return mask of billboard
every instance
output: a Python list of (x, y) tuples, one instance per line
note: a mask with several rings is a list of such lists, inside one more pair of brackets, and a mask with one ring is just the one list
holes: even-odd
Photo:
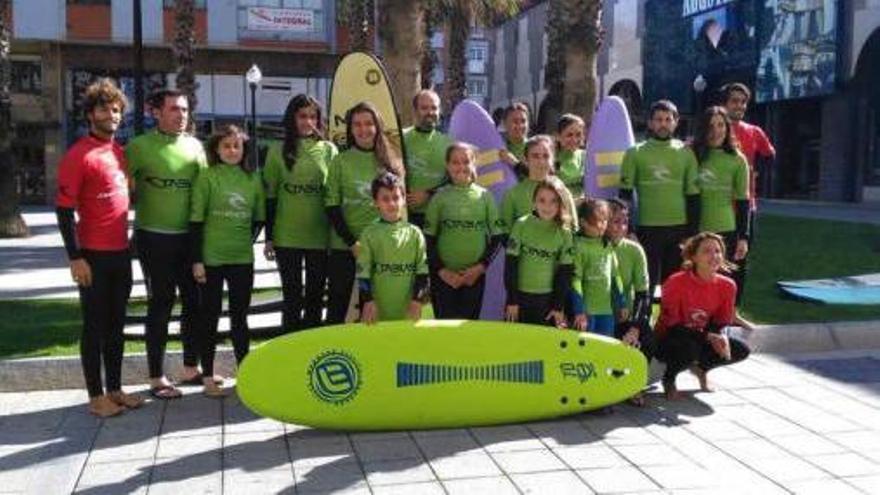
[(758, 2), (764, 0), (651, 0), (646, 5), (645, 71), (644, 92), (649, 101), (664, 98), (671, 99), (686, 111), (695, 109), (701, 101), (723, 84), (736, 80), (753, 84), (757, 52)]
[(828, 94), (834, 90), (837, 71), (838, 0), (648, 0), (645, 9), (645, 36), (643, 45), (644, 75), (644, 92), (647, 102), (662, 98), (672, 99), (686, 113), (712, 101), (715, 90), (727, 82), (740, 81), (753, 88), (757, 102), (766, 102)]
[(815, 96), (831, 93), (835, 88), (837, 60), (837, 0), (763, 0), (759, 61), (756, 68), (756, 99), (760, 102)]

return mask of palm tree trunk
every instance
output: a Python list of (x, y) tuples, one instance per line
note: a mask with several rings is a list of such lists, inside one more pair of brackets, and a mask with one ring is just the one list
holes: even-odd
[(25, 237), (29, 235), (29, 230), (20, 212), (18, 192), (16, 188), (16, 164), (12, 155), (11, 148), (13, 133), (11, 118), (11, 68), (10, 53), (11, 37), (9, 16), (11, 12), (10, 0), (0, 0), (0, 238), (17, 237)]
[(350, 41), (349, 44), (351, 51), (368, 51), (370, 45), (369, 41), (370, 37), (371, 29), (374, 23), (373, 17), (374, 5), (372, 0), (355, 0), (347, 3), (350, 5), (342, 7), (348, 9), (346, 13), (346, 21)]
[(437, 23), (436, 14), (430, 9), (426, 8), (424, 12), (424, 38), (422, 44), (422, 53), (420, 63), (421, 89), (433, 89), (433, 73), (437, 63), (437, 56), (433, 49), (432, 41), (436, 28)]
[(413, 118), (410, 101), (421, 88), (420, 60), (424, 33), (423, 23), (424, 15), (421, 0), (379, 0), (380, 24), (383, 28), (378, 33), (380, 38), (385, 66), (387, 70), (403, 126), (412, 125)]
[(467, 53), (467, 42), (469, 38), (473, 16), (473, 9), (469, 0), (458, 0), (455, 5), (454, 11), (449, 14), (447, 44), (447, 63), (445, 83), (445, 94), (446, 112), (450, 113), (460, 101), (466, 97), (467, 89), (466, 85)]
[(602, 0), (574, 0), (569, 2), (575, 10), (568, 11), (576, 13), (572, 21), (567, 42), (564, 49), (565, 71), (562, 107), (565, 111), (577, 114), (583, 118), (588, 130), (590, 127), (597, 100), (597, 54), (602, 41), (601, 15), (602, 9)]
[(539, 112), (539, 126), (546, 131), (555, 129), (556, 120), (561, 113), (573, 113), (582, 117), (589, 129), (596, 104), (597, 96), (597, 55), (602, 41), (603, 31), (601, 25), (602, 0), (550, 0), (547, 25), (548, 43), (548, 60), (545, 70), (545, 82), (548, 92)]
[(173, 45), (173, 50), (177, 66), (176, 87), (187, 95), (190, 108), (190, 129), (194, 128), (194, 116), (197, 105), (196, 91), (198, 87), (195, 76), (194, 67), (195, 23), (195, 11), (194, 0), (176, 0), (175, 5), (175, 35)]

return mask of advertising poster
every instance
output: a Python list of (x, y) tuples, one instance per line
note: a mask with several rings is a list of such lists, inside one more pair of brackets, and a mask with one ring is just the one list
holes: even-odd
[(833, 92), (836, 78), (837, 14), (838, 9), (837, 0), (763, 0), (759, 62), (756, 71), (756, 97), (758, 102), (765, 102), (822, 95)]

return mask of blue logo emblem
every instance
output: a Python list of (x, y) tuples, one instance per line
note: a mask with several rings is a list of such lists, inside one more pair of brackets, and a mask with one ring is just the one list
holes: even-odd
[(317, 356), (311, 363), (309, 371), (309, 380), (310, 388), (317, 398), (325, 402), (340, 405), (354, 398), (360, 387), (360, 371), (357, 363), (351, 355), (337, 351), (330, 351)]

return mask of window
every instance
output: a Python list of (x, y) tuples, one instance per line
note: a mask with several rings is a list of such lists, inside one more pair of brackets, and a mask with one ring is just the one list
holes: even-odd
[(40, 94), (42, 91), (42, 82), (41, 65), (39, 61), (18, 61), (12, 60), (11, 93)]
[(486, 96), (486, 79), (467, 79), (467, 91), (468, 95), (473, 97), (478, 96)]
[(107, 6), (111, 5), (111, 0), (67, 0), (67, 5), (107, 5)]

